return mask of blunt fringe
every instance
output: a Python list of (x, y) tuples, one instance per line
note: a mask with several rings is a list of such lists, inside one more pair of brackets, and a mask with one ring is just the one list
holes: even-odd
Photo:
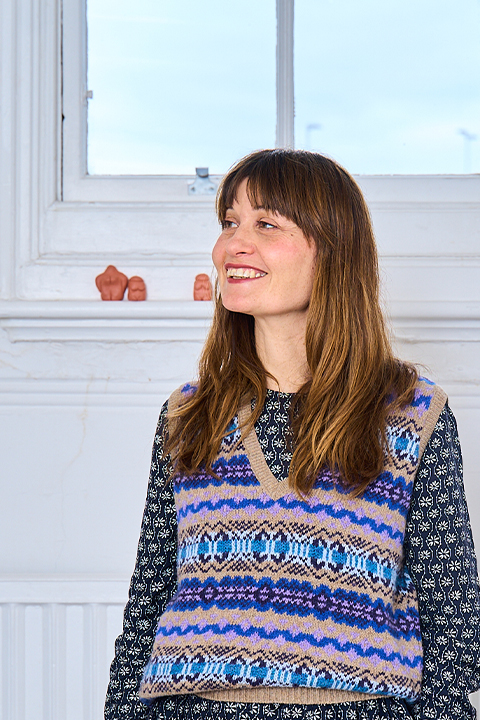
[[(247, 179), (247, 192), (252, 206), (276, 212), (294, 222), (317, 247), (317, 260), (314, 284), (308, 311), (305, 344), (310, 377), (294, 396), (292, 418), (295, 442), (289, 477), (290, 486), (301, 496), (308, 495), (320, 471), (326, 467), (355, 495), (361, 494), (370, 482), (382, 472), (387, 451), (385, 429), (388, 412), (411, 401), (418, 375), (415, 367), (394, 358), (380, 305), (378, 259), (369, 212), (359, 187), (348, 173), (334, 161), (318, 153), (277, 149), (255, 152), (239, 161), (225, 176), (218, 191), (216, 208), (219, 221), (223, 221), (243, 180)], [(266, 396), (266, 372), (256, 352), (253, 317), (224, 309), (216, 287), (215, 311), (212, 325), (200, 359), (197, 391), (174, 412), (176, 430), (167, 441), (166, 452), (171, 453), (175, 472), (191, 473), (204, 465), (210, 473), (222, 439), (242, 400), (255, 397), (257, 401), (247, 429), (252, 427), (260, 414)]]

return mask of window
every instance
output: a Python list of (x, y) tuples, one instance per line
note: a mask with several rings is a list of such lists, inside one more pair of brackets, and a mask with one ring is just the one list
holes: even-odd
[[(298, 0), (277, 3), (279, 47), (278, 106), (292, 116), (295, 99), (295, 147), (315, 148), (333, 156), (353, 172), (364, 174), (405, 174), (462, 173), (480, 169), (480, 81), (480, 4), (475, 0), (451, 2), (404, 0)], [(165, 0), (88, 0), (88, 90), (88, 152), (88, 172), (93, 175), (192, 174), (194, 166), (208, 166), (213, 174), (223, 173), (237, 158), (259, 147), (272, 147), (275, 142), (275, 44), (276, 24), (274, 0), (245, 0), (239, 5), (215, 0)], [(276, 144), (293, 144), (292, 128), (278, 140)], [(295, 79), (295, 98), (291, 90), (293, 66)]]

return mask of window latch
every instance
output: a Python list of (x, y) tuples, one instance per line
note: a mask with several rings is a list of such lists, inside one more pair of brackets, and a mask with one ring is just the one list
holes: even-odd
[(195, 195), (213, 195), (216, 193), (217, 187), (215, 183), (210, 179), (208, 167), (196, 167), (196, 176), (193, 182), (188, 184), (188, 194)]

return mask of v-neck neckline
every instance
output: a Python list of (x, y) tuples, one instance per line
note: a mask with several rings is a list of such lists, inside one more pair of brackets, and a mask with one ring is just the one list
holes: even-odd
[(262, 488), (273, 500), (277, 500), (281, 498), (291, 491), (288, 478), (279, 481), (273, 474), (268, 466), (257, 436), (254, 425), (246, 435), (245, 432), (245, 426), (247, 425), (252, 413), (251, 408), (251, 398), (247, 398), (241, 405), (238, 412), (239, 426), (243, 444), (253, 472)]

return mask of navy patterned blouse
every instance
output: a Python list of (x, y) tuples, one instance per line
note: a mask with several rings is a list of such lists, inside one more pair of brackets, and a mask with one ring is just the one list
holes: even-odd
[[(447, 404), (442, 411), (422, 457), (415, 481), (405, 537), (405, 562), (417, 588), (424, 650), (424, 672), (420, 698), (413, 704), (395, 697), (325, 705), (220, 702), (189, 695), (161, 698), (148, 708), (137, 697), (139, 681), (150, 654), (159, 616), (176, 589), (176, 511), (171, 483), (164, 484), (169, 474), (168, 463), (162, 460), (166, 423), (166, 403), (161, 411), (154, 442), (150, 478), (136, 562), (124, 615), (123, 631), (116, 641), (105, 707), (105, 720), (382, 720), (469, 720), (477, 716), (467, 697), (480, 687), (480, 593), (473, 543), (463, 486), (461, 454), (455, 419)], [(270, 470), (280, 480), (287, 476), (291, 457), (290, 407), (292, 395), (268, 390), (265, 405), (255, 427), (258, 438)]]

